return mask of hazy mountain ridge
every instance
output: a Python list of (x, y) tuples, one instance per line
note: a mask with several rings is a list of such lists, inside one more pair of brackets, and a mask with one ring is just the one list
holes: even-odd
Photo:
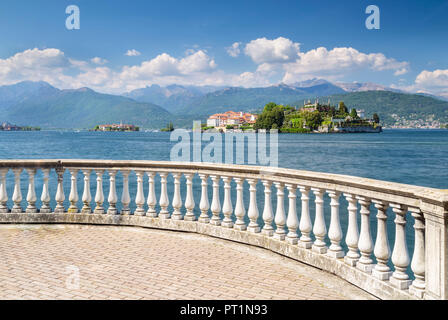
[(71, 90), (60, 90), (47, 84), (39, 83), (18, 83), (17, 85), (0, 87), (0, 121), (7, 121), (19, 125), (39, 126), (45, 128), (93, 128), (96, 124), (109, 123), (117, 123), (121, 121), (145, 127), (159, 128), (161, 124), (170, 121), (172, 117), (170, 113), (161, 107), (154, 104), (140, 102), (121, 96), (102, 94), (88, 88), (83, 88)]
[(131, 98), (137, 101), (153, 103), (163, 107), (170, 112), (176, 112), (194, 102), (198, 98), (206, 94), (222, 89), (222, 87), (206, 86), (201, 87), (197, 86), (191, 86), (171, 85), (164, 87), (154, 84), (153, 85), (131, 91), (122, 95)]

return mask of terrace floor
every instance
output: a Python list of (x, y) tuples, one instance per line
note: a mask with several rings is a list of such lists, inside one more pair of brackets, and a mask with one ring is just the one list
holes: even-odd
[(335, 276), (264, 249), (196, 234), (129, 227), (65, 225), (0, 225), (0, 299), (242, 299), (375, 299), (375, 297)]

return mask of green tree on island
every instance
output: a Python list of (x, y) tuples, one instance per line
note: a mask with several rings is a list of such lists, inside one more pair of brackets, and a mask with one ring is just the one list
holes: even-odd
[(355, 108), (353, 108), (350, 113), (350, 117), (353, 119), (357, 119), (358, 117), (358, 116), (357, 112)]
[(165, 132), (169, 132), (174, 131), (174, 127), (172, 122), (170, 121), (166, 128), (161, 129), (161, 131)]
[(294, 110), (294, 108), (289, 106), (278, 105), (272, 102), (265, 105), (262, 114), (259, 115), (254, 126), (254, 129), (268, 129), (266, 130), (281, 128), (283, 124), (285, 117), (285, 113), (289, 112)]
[(319, 111), (316, 111), (312, 112), (303, 112), (301, 113), (305, 121), (305, 125), (312, 130), (316, 130), (321, 125), (322, 121), (322, 117), (320, 112)]
[(373, 116), (373, 121), (377, 124), (381, 123), (380, 122), (380, 119), (377, 113), (374, 113)]
[(342, 116), (346, 116), (348, 113), (348, 109), (343, 101), (341, 101), (340, 103), (339, 101), (339, 106), (338, 113)]

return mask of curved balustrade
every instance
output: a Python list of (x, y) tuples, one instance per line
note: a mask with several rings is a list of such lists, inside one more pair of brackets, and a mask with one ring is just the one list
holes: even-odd
[[(350, 282), (381, 298), (448, 299), (448, 236), (447, 232), (448, 196), (447, 191), (348, 176), (268, 167), (194, 163), (135, 161), (77, 160), (0, 160), (0, 223), (82, 223), (134, 225), (197, 232), (263, 247), (336, 274)], [(8, 208), (7, 175), (10, 169), (14, 173), (12, 205)], [(42, 171), (42, 188), (39, 209), (35, 186), (36, 172)], [(200, 201), (195, 203), (193, 187), (196, 174), (200, 180)], [(22, 197), (21, 178), (26, 174), (28, 181), (26, 199)], [(56, 191), (49, 189), (49, 178), (54, 171), (57, 179)], [(81, 200), (78, 193), (78, 180), (81, 173), (84, 181)], [(394, 225), (393, 244), (388, 237), (388, 222)], [(70, 175), (69, 189), (64, 190), (64, 174), (68, 171)], [(136, 185), (135, 198), (131, 199), (129, 184)], [(96, 186), (91, 188), (91, 173), (96, 173)], [(121, 198), (117, 193), (117, 179), (121, 179)], [(257, 201), (257, 185), (265, 196)], [(406, 234), (411, 229), (414, 234), (411, 244)], [(105, 199), (103, 184), (108, 185), (109, 193)], [(54, 206), (50, 207), (51, 195), (55, 191)], [(145, 178), (148, 182), (148, 194), (144, 194)], [(135, 173), (136, 181), (129, 180), (131, 171)], [(248, 188), (249, 199), (244, 199), (246, 184)], [(169, 177), (172, 176), (173, 188), (169, 188)], [(343, 197), (346, 211), (340, 210)], [(341, 224), (342, 217), (348, 224), (343, 228)], [(236, 197), (232, 198), (232, 180)], [(160, 184), (155, 183), (157, 174), (160, 178)], [(131, 202), (137, 208), (131, 212)], [(412, 244), (412, 254), (407, 248)], [(21, 207), (25, 199), (27, 207)], [(224, 195), (221, 201), (221, 187)], [(80, 199), (83, 206), (77, 206)]]

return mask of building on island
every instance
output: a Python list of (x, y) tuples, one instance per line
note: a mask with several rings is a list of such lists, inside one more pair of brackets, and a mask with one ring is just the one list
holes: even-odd
[(124, 124), (120, 123), (121, 124), (109, 124), (97, 125), (99, 126), (95, 127), (95, 130), (102, 131), (139, 131), (139, 127), (132, 125), (128, 124)]
[(224, 128), (229, 125), (235, 126), (239, 127), (245, 124), (251, 125), (255, 124), (257, 117), (258, 116), (250, 113), (229, 111), (222, 113), (214, 114), (207, 119), (207, 127)]
[(365, 118), (365, 110), (363, 109), (356, 109), (357, 114), (359, 118)]
[(8, 122), (4, 122), (0, 124), (0, 131), (40, 131), (40, 127), (24, 126), (19, 126), (12, 124)]
[(301, 111), (313, 112), (318, 110), (319, 104), (318, 100), (316, 100), (313, 104), (309, 99), (308, 102), (303, 101), (305, 102), (304, 103), (303, 107), (300, 108), (300, 112)]
[(1, 124), (0, 129), (0, 130), (7, 131), (17, 131), (22, 130), (22, 128), (18, 126), (9, 123), (9, 122), (5, 122)]

